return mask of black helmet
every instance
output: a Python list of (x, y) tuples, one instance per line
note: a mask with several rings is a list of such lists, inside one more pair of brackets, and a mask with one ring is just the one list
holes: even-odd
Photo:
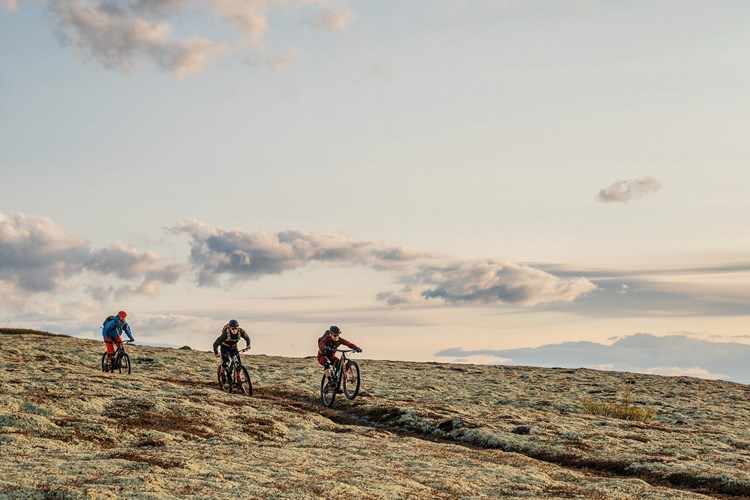
[(238, 328), (239, 326), (239, 324), (237, 320), (233, 319), (229, 321), (229, 327), (232, 328)]
[(338, 326), (332, 325), (334, 326), (330, 326), (329, 331), (330, 332), (334, 334), (340, 334), (341, 332), (340, 328)]

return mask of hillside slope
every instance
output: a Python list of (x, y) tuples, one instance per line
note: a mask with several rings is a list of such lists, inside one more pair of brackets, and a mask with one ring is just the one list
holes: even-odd
[[(361, 359), (363, 391), (355, 401), (337, 400), (333, 409), (323, 408), (318, 401), (319, 368), (314, 359), (244, 355), (256, 388), (253, 397), (222, 393), (215, 384), (216, 359), (208, 352), (139, 346), (128, 347), (134, 366), (132, 375), (101, 373), (99, 366), (103, 343), (25, 330), (0, 330), (0, 498), (109, 498), (113, 495), (138, 498), (233, 496), (248, 498), (472, 498), (521, 497), (540, 498), (705, 498), (711, 496), (743, 497), (750, 494), (750, 387), (727, 382), (586, 370), (396, 362)], [(655, 419), (642, 422), (592, 415), (582, 407), (585, 401), (631, 403), (634, 407), (656, 409)], [(528, 434), (513, 433), (519, 425), (531, 428)]]

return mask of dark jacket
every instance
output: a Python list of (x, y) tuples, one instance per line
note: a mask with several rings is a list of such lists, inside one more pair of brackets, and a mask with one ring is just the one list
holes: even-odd
[(219, 347), (222, 346), (231, 349), (236, 349), (240, 338), (244, 339), (246, 343), (246, 347), (250, 347), (250, 338), (243, 328), (238, 328), (237, 333), (232, 333), (227, 323), (222, 329), (221, 335), (216, 340), (213, 345), (214, 354), (218, 354)]

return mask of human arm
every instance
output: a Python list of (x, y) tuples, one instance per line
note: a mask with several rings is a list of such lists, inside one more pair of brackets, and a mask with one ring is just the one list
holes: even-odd
[(341, 344), (342, 344), (354, 350), (360, 351), (361, 353), (361, 349), (356, 345), (342, 338), (339, 339), (339, 340)]
[(251, 342), (249, 337), (247, 333), (243, 330), (245, 329), (240, 329), (240, 333), (241, 337), (245, 340), (246, 344), (245, 348), (248, 349), (250, 349)]
[(125, 333), (131, 342), (134, 341), (134, 338), (131, 332), (131, 330), (128, 323), (124, 323), (122, 329)]
[(218, 352), (219, 347), (223, 341), (224, 337), (223, 332), (215, 341), (213, 345), (213, 351), (216, 356), (220, 356)]

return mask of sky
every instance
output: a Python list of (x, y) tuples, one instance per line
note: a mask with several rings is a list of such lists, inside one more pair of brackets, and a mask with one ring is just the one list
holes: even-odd
[(750, 381), (744, 361), (750, 344), (750, 196), (750, 140), (750, 3), (744, 0), (430, 0), (364, 2), (349, 0), (0, 0), (0, 324), (99, 339), (102, 318), (126, 309), (137, 342), (208, 350), (228, 319), (237, 319), (250, 335), (255, 354), (306, 356), (315, 354), (315, 340), (331, 324), (364, 349), (362, 358), (585, 367)]

